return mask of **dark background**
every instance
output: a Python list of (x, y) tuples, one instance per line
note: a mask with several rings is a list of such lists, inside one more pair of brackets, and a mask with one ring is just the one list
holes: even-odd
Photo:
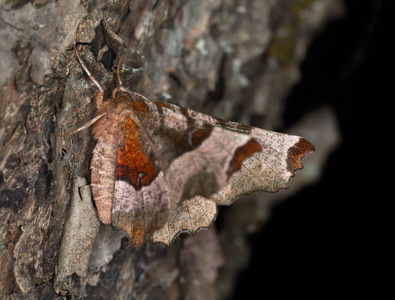
[(296, 297), (321, 299), (325, 297), (349, 296), (353, 297), (375, 295), (378, 291), (372, 282), (379, 274), (373, 271), (377, 257), (372, 250), (380, 246), (372, 242), (373, 231), (372, 208), (379, 199), (378, 193), (386, 187), (380, 185), (381, 177), (379, 173), (373, 171), (384, 158), (380, 153), (380, 145), (387, 144), (379, 140), (378, 133), (382, 128), (379, 118), (384, 119), (380, 112), (385, 105), (384, 99), (393, 99), (392, 87), (395, 83), (393, 73), (395, 69), (395, 51), (390, 45), (395, 40), (394, 23), (395, 4), (393, 0), (347, 0), (346, 5), (347, 12), (344, 17), (333, 22), (315, 38), (301, 67), (302, 79), (290, 96), (285, 118), (287, 124), (291, 124), (307, 112), (324, 104), (329, 104), (335, 109), (342, 135), (342, 144), (330, 157), (321, 180), (274, 208), (270, 220), (259, 233), (249, 236), (253, 247), (250, 267), (240, 274), (234, 299), (245, 299), (246, 295), (255, 295), (254, 299), (277, 299), (286, 297), (292, 299)]

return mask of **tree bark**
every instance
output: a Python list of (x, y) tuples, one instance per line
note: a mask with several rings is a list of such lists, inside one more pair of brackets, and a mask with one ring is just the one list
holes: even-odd
[[(107, 99), (117, 83), (113, 71), (120, 56), (123, 85), (153, 100), (167, 101), (227, 120), (233, 120), (272, 130), (281, 126), (285, 95), (298, 79), (298, 66), (313, 35), (331, 19), (341, 14), (341, 0), (289, 1), (227, 0), (177, 1), (168, 0), (66, 1), (27, 1), (2, 1), (0, 11), (1, 65), (0, 80), (0, 270), (1, 299), (83, 297), (97, 299), (141, 299), (149, 297), (160, 299), (176, 299), (188, 296), (194, 299), (224, 298), (232, 292), (235, 277), (248, 258), (247, 230), (260, 228), (271, 204), (284, 196), (265, 202), (259, 201), (261, 194), (243, 202), (237, 211), (224, 209), (223, 225), (218, 232), (214, 229), (202, 231), (195, 236), (180, 236), (170, 248), (146, 243), (141, 250), (130, 249), (124, 234), (107, 225), (100, 225), (89, 192), (83, 192), (85, 183), (90, 181), (89, 165), (94, 142), (90, 128), (62, 139), (59, 135), (75, 130), (93, 118), (97, 88), (82, 69), (71, 48), (76, 44), (88, 68), (99, 83), (105, 86)], [(317, 177), (305, 177), (300, 171), (301, 186), (313, 182)], [(311, 123), (304, 126), (298, 133), (302, 136)], [(227, 221), (227, 215), (239, 223)], [(332, 147), (336, 140), (335, 136), (328, 148)], [(328, 143), (317, 138), (316, 143)], [(325, 157), (315, 164), (323, 164)]]

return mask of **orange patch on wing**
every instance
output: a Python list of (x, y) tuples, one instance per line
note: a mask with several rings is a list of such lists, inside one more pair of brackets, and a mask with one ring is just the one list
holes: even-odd
[(167, 104), (169, 103), (163, 102), (156, 102), (154, 103), (158, 106), (165, 107), (169, 109), (172, 109), (170, 105)]
[(294, 172), (295, 170), (303, 168), (302, 161), (303, 157), (307, 154), (315, 150), (313, 145), (311, 145), (308, 141), (303, 138), (300, 138), (298, 142), (292, 147), (288, 149), (288, 154), (287, 159), (288, 169), (290, 172)]
[(212, 130), (208, 130), (198, 129), (193, 133), (192, 140), (192, 145), (194, 146), (199, 145), (210, 135), (211, 131)]
[(136, 127), (136, 125), (131, 118), (126, 118), (123, 122), (121, 129), (121, 142), (118, 149), (118, 158), (117, 163), (116, 178), (126, 180), (132, 184), (134, 188), (138, 189), (151, 183), (158, 173), (156, 168), (151, 161), (147, 154), (142, 148), (140, 144), (140, 135)]
[(144, 103), (145, 102), (137, 99), (135, 99), (130, 103), (130, 107), (134, 110), (135, 110), (143, 112), (147, 112), (148, 110), (147, 105)]
[(240, 169), (243, 161), (246, 158), (250, 156), (255, 152), (258, 152), (262, 150), (261, 146), (253, 139), (251, 139), (251, 140), (241, 147), (240, 147), (236, 150), (233, 158), (231, 162), (229, 167), (228, 172), (229, 175), (236, 171)]

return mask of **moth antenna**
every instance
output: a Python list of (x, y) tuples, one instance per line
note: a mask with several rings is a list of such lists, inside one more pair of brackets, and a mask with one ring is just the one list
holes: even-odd
[(79, 54), (77, 50), (75, 44), (74, 46), (74, 51), (76, 55), (79, 62), (91, 80), (93, 81), (100, 91), (101, 92), (103, 92), (103, 88), (101, 86), (90, 72), (84, 63)]
[(122, 58), (121, 54), (118, 61), (116, 72), (117, 76), (117, 79), (120, 87), (122, 87), (123, 86), (122, 81), (120, 77), (120, 72), (119, 74), (121, 60)]
[(122, 57), (123, 56), (120, 56), (117, 65), (116, 70), (116, 74), (119, 85), (118, 87), (113, 90), (112, 95), (112, 99), (114, 99), (119, 91), (123, 91), (126, 89), (123, 86), (122, 80), (121, 80), (119, 71), (120, 69), (120, 65)]
[(89, 127), (99, 120), (101, 118), (106, 115), (106, 113), (102, 113), (79, 128), (73, 131), (62, 135), (58, 135), (58, 137), (65, 137), (73, 134), (85, 129)]

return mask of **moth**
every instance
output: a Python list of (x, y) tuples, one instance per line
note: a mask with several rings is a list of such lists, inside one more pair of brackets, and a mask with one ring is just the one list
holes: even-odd
[(297, 169), (302, 169), (302, 159), (315, 148), (302, 137), (265, 130), (219, 119), (168, 103), (152, 102), (143, 96), (124, 87), (119, 74), (119, 61), (117, 69), (117, 77), (119, 85), (112, 93), (112, 99), (103, 102), (103, 89), (86, 67), (75, 47), (74, 49), (77, 57), (84, 70), (99, 89), (96, 98), (97, 113), (93, 120), (70, 134), (93, 125), (93, 136), (97, 140), (91, 163), (91, 182), (92, 192), (100, 220), (107, 225), (111, 223), (117, 228), (127, 232), (131, 245), (141, 248), (148, 236), (152, 243), (161, 243), (168, 246), (182, 232), (196, 233), (199, 229), (209, 227), (217, 215), (217, 205), (229, 205), (241, 195), (258, 190), (273, 192), (288, 186), (288, 182)]

